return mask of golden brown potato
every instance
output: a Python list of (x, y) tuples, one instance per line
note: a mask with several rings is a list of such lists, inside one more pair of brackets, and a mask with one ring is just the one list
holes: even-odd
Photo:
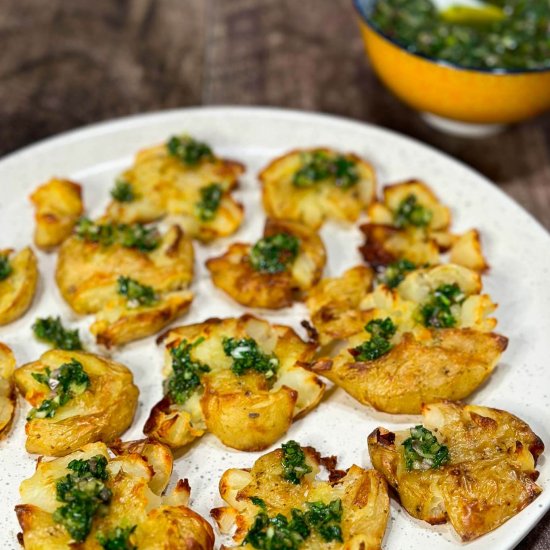
[(346, 338), (360, 331), (366, 322), (364, 312), (360, 311), (360, 304), (372, 290), (373, 272), (368, 266), (357, 266), (348, 270), (340, 277), (324, 278), (308, 292), (306, 303), (309, 311), (311, 320), (319, 336), (319, 343), (323, 345), (327, 344), (334, 340)]
[[(206, 322), (172, 329), (166, 336), (166, 359), (164, 373), (168, 379), (165, 386), (165, 397), (153, 409), (144, 429), (148, 436), (157, 439), (173, 448), (182, 447), (208, 430), (215, 434), (225, 445), (241, 450), (263, 450), (285, 434), (293, 420), (306, 414), (318, 404), (326, 387), (314, 374), (304, 369), (301, 365), (310, 361), (314, 355), (315, 345), (306, 343), (289, 327), (274, 325), (249, 315), (238, 318), (211, 319)], [(237, 356), (250, 360), (255, 367), (244, 367)], [(192, 384), (187, 383), (193, 373), (196, 375)], [(235, 349), (225, 350), (232, 341)]]
[(40, 249), (50, 250), (62, 243), (72, 232), (74, 226), (83, 212), (82, 195), (81, 186), (69, 180), (54, 178), (39, 187), (31, 194), (30, 198), (35, 207), (35, 219), (36, 223), (34, 235), (34, 242)]
[(369, 453), (374, 466), (397, 492), (404, 508), (414, 517), (435, 524), (450, 522), (463, 541), (470, 541), (498, 527), (531, 503), (542, 491), (535, 481), (539, 475), (535, 468), (537, 459), (544, 449), (543, 443), (523, 421), (507, 412), (485, 407), (446, 402), (424, 406), (424, 426), (437, 438), (438, 444), (447, 447), (448, 460), (440, 460), (446, 453), (443, 449), (436, 458), (434, 449), (423, 458), (416, 451), (422, 452), (421, 437), (411, 437), (412, 447), (402, 445), (412, 435), (409, 431), (393, 433), (383, 428), (376, 429), (368, 438)]
[[(290, 520), (297, 515), (301, 515), (310, 527), (310, 536), (301, 536), (301, 549), (318, 549), (375, 550), (380, 548), (389, 516), (389, 499), (386, 484), (382, 476), (373, 470), (365, 470), (355, 465), (345, 472), (335, 470), (336, 458), (324, 459), (311, 447), (301, 447), (299, 451), (310, 471), (293, 482), (286, 477), (283, 462), (286, 452), (281, 448), (260, 457), (250, 469), (229, 469), (223, 475), (219, 483), (220, 493), (227, 506), (213, 509), (211, 513), (223, 534), (229, 534), (236, 527), (233, 538), (237, 546), (250, 550), (256, 548), (246, 538), (254, 525), (254, 531), (265, 535), (268, 524), (258, 531), (256, 521), (263, 522), (280, 514)], [(328, 541), (319, 532), (310, 522), (308, 503), (331, 504), (338, 511), (330, 524), (334, 528), (339, 530), (339, 535)], [(328, 482), (317, 478), (322, 466), (327, 468), (330, 475)], [(273, 537), (277, 537), (277, 527), (271, 526)]]
[(16, 253), (10, 249), (0, 250), (0, 260), (6, 266), (4, 270), (5, 277), (0, 280), (0, 325), (4, 325), (12, 322), (23, 316), (30, 306), (34, 297), (38, 280), (38, 268), (36, 256), (31, 248), (27, 247)]
[[(220, 158), (212, 154), (193, 164), (187, 164), (178, 158), (170, 154), (167, 143), (143, 150), (137, 154), (134, 165), (120, 176), (117, 186), (122, 186), (127, 192), (121, 196), (114, 193), (120, 200), (113, 199), (106, 210), (106, 218), (123, 223), (146, 223), (155, 221), (168, 215), (174, 215), (173, 221), (179, 223), (188, 235), (206, 242), (221, 237), (233, 234), (241, 224), (243, 217), (243, 207), (232, 196), (230, 191), (237, 186), (238, 178), (244, 171), (244, 166), (240, 163)], [(221, 193), (219, 206), (206, 216), (200, 209), (200, 205), (207, 188), (213, 184), (219, 185), (215, 193)]]
[[(222, 256), (208, 259), (206, 265), (211, 274), (214, 285), (221, 289), (242, 305), (260, 308), (277, 309), (289, 306), (321, 278), (326, 259), (326, 252), (322, 241), (316, 233), (306, 226), (296, 222), (268, 219), (264, 229), (264, 239), (254, 246), (242, 243), (233, 243)], [(280, 265), (276, 271), (255, 267), (251, 260), (257, 247), (269, 239), (280, 235), (289, 235), (297, 240), (298, 247), (294, 258)], [(278, 257), (282, 258), (290, 252), (286, 249), (279, 253)]]
[[(422, 405), (446, 399), (462, 399), (468, 396), (490, 376), (507, 345), (507, 338), (491, 332), (498, 322), (490, 316), (496, 307), (488, 295), (480, 295), (481, 281), (479, 274), (464, 267), (447, 264), (439, 266), (416, 270), (408, 274), (394, 290), (382, 284), (362, 299), (356, 309), (347, 314), (355, 321), (355, 328), (361, 321), (363, 328), (345, 336), (346, 346), (333, 358), (320, 358), (312, 366), (313, 371), (326, 377), (341, 387), (360, 402), (389, 413), (419, 413)], [(456, 285), (462, 301), (451, 305), (448, 314), (452, 316), (452, 323), (445, 325), (430, 324), (433, 313), (424, 319), (422, 313), (429, 305), (436, 290)], [(376, 325), (387, 319), (393, 325), (388, 334), (377, 341)]]
[(138, 277), (141, 284), (153, 287), (158, 292), (162, 293), (186, 289), (190, 285), (193, 275), (193, 243), (186, 237), (178, 226), (172, 226), (158, 238), (158, 246), (152, 250), (142, 251), (137, 248), (128, 247), (119, 242), (111, 244), (91, 241), (76, 234), (67, 239), (60, 248), (56, 272), (56, 280), (62, 295), (75, 312), (82, 314), (95, 313), (102, 309), (109, 301), (116, 297), (116, 282), (119, 276)]
[[(171, 474), (173, 459), (169, 450), (158, 442), (137, 441), (124, 444), (117, 449), (118, 456), (113, 458), (104, 443), (90, 443), (68, 456), (50, 461), (40, 461), (33, 476), (22, 483), (20, 489), (22, 504), (16, 505), (16, 512), (22, 531), (22, 539), (25, 550), (59, 550), (77, 546), (83, 550), (101, 550), (100, 538), (113, 538), (117, 528), (131, 532), (126, 540), (132, 547), (147, 550), (192, 548), (198, 550), (213, 550), (214, 534), (209, 524), (200, 516), (187, 507), (190, 490), (187, 481), (179, 480), (172, 492), (163, 496)], [(92, 516), (90, 528), (78, 537), (84, 539), (77, 544), (63, 522), (56, 521), (55, 512), (65, 504), (56, 499), (56, 483), (72, 471), (67, 467), (72, 460), (89, 460), (103, 456), (106, 460), (106, 479), (100, 481), (108, 492), (101, 510)], [(162, 460), (151, 460), (151, 457), (162, 457)]]
[(90, 331), (96, 338), (97, 343), (103, 345), (108, 348), (114, 345), (121, 345), (159, 332), (173, 321), (183, 315), (189, 308), (193, 299), (193, 293), (185, 290), (172, 292), (159, 296), (157, 301), (149, 306), (129, 307), (127, 300), (120, 296), (112, 299), (97, 313), (95, 322), (90, 326)]
[[(136, 409), (139, 391), (134, 384), (131, 371), (126, 367), (109, 359), (85, 352), (74, 351), (50, 350), (42, 355), (39, 360), (16, 369), (14, 376), (18, 390), (34, 408), (29, 415), (25, 430), (27, 435), (26, 448), (28, 452), (54, 456), (62, 456), (72, 452), (86, 444), (97, 441), (112, 442), (130, 426)], [(37, 380), (35, 375), (41, 375), (45, 380)], [(64, 403), (63, 395), (68, 395), (68, 400)], [(83, 370), (85, 374), (78, 374)]]
[(365, 236), (365, 244), (359, 248), (366, 261), (374, 268), (380, 268), (400, 259), (406, 259), (420, 266), (427, 265), (434, 265), (440, 262), (440, 253), (450, 249), (451, 253), (450, 262), (481, 272), (488, 268), (482, 253), (479, 234), (476, 230), (471, 230), (462, 235), (454, 235), (450, 233), (451, 214), (448, 208), (441, 204), (431, 189), (425, 184), (417, 180), (413, 180), (384, 187), (382, 202), (372, 203), (368, 208), (369, 222), (360, 227)]
[(13, 376), (16, 364), (14, 355), (10, 348), (4, 344), (0, 342), (0, 437), (6, 434), (10, 428), (12, 422), (16, 404), (16, 398), (14, 389)]
[[(369, 163), (352, 153), (343, 154), (327, 148), (294, 150), (272, 161), (259, 175), (262, 184), (263, 202), (267, 215), (272, 218), (299, 221), (317, 230), (327, 219), (349, 222), (355, 222), (361, 213), (373, 200), (376, 186), (374, 170)], [(306, 175), (313, 176), (314, 179), (308, 179)]]

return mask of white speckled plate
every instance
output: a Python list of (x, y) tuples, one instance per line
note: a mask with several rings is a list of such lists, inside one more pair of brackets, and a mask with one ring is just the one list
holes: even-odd
[[(412, 177), (423, 178), (452, 209), (456, 231), (476, 226), (482, 233), (484, 250), (492, 267), (484, 286), (500, 305), (498, 331), (510, 337), (510, 345), (494, 375), (469, 401), (511, 411), (529, 423), (536, 433), (550, 445), (550, 371), (548, 367), (550, 323), (550, 238), (543, 228), (518, 206), (482, 177), (463, 165), (419, 143), (379, 128), (327, 116), (271, 109), (235, 108), (211, 108), (182, 110), (139, 116), (96, 125), (48, 140), (0, 160), (0, 247), (23, 247), (32, 241), (33, 213), (27, 197), (33, 188), (54, 175), (65, 176), (83, 183), (86, 208), (92, 217), (101, 213), (116, 175), (129, 165), (136, 150), (165, 140), (170, 134), (186, 132), (210, 143), (219, 154), (245, 162), (247, 167), (239, 194), (246, 207), (246, 221), (234, 239), (253, 240), (259, 238), (263, 222), (257, 172), (267, 161), (291, 148), (321, 144), (355, 152), (374, 163), (381, 184)], [(408, 427), (415, 419), (373, 413), (338, 390), (328, 392), (320, 407), (295, 424), (287, 435), (328, 455), (337, 454), (344, 469), (354, 464), (369, 467), (366, 437), (379, 424), (396, 429)], [(227, 450), (212, 436), (206, 435), (176, 461), (174, 476), (190, 478), (193, 508), (208, 518), (210, 508), (221, 504), (216, 485), (222, 472), (229, 467), (249, 467), (259, 454)], [(17, 415), (9, 437), (0, 443), (0, 549), (17, 548), (18, 527), (13, 508), (18, 501), (18, 485), (33, 472), (35, 458), (24, 451), (24, 428), (27, 405), (20, 399)], [(46, 348), (31, 337), (31, 324), (36, 317), (57, 314), (85, 331), (92, 318), (76, 318), (60, 296), (53, 279), (55, 255), (39, 253), (41, 281), (31, 310), (21, 319), (0, 330), (0, 340), (12, 346), (19, 364), (36, 359)], [(126, 438), (140, 438), (149, 410), (161, 395), (161, 353), (152, 337), (114, 352), (113, 356), (130, 367), (141, 390), (139, 410)], [(449, 526), (432, 527), (410, 517), (394, 501), (383, 548), (415, 550), (456, 548), (462, 544)], [(542, 456), (539, 482), (545, 490), (533, 504), (495, 531), (468, 545), (470, 549), (511, 548), (532, 528), (550, 506), (550, 461)], [(194, 286), (197, 296), (190, 312), (179, 323), (197, 322), (212, 316), (240, 315), (244, 310), (213, 288), (203, 265), (205, 259), (222, 251), (228, 242), (220, 242), (209, 247), (197, 246), (196, 278)], [(356, 249), (361, 240), (358, 229), (326, 225), (321, 232), (329, 252), (327, 274), (335, 276), (361, 260)], [(306, 312), (301, 304), (266, 317), (270, 320), (298, 327)], [(86, 343), (93, 349), (90, 338), (86, 335)]]

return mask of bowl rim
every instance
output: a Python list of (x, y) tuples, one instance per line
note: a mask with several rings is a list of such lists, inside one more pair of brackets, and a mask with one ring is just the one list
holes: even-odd
[(363, 22), (380, 37), (410, 55), (443, 67), (462, 71), (486, 74), (493, 76), (519, 76), (529, 74), (546, 73), (550, 73), (550, 67), (543, 68), (521, 69), (508, 69), (500, 68), (488, 69), (484, 68), (468, 67), (424, 54), (411, 51), (396, 40), (388, 36), (379, 28), (375, 25), (367, 11), (366, 3), (372, 4), (379, 0), (353, 0), (354, 7)]

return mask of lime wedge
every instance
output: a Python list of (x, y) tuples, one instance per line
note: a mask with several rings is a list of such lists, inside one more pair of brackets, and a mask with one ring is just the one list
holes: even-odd
[(440, 16), (444, 21), (449, 23), (469, 25), (487, 24), (502, 21), (506, 16), (505, 12), (498, 6), (488, 5), (477, 7), (454, 5), (440, 12)]

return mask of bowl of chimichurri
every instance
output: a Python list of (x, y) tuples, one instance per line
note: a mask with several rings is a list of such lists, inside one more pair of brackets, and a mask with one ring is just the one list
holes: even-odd
[(550, 108), (550, 0), (489, 0), (477, 3), (456, 0), (455, 4), (443, 8), (437, 0), (353, 0), (359, 15), (362, 34), (372, 66), (386, 86), (405, 102), (420, 111), (457, 121), (480, 124), (499, 124), (516, 122), (539, 114)]

